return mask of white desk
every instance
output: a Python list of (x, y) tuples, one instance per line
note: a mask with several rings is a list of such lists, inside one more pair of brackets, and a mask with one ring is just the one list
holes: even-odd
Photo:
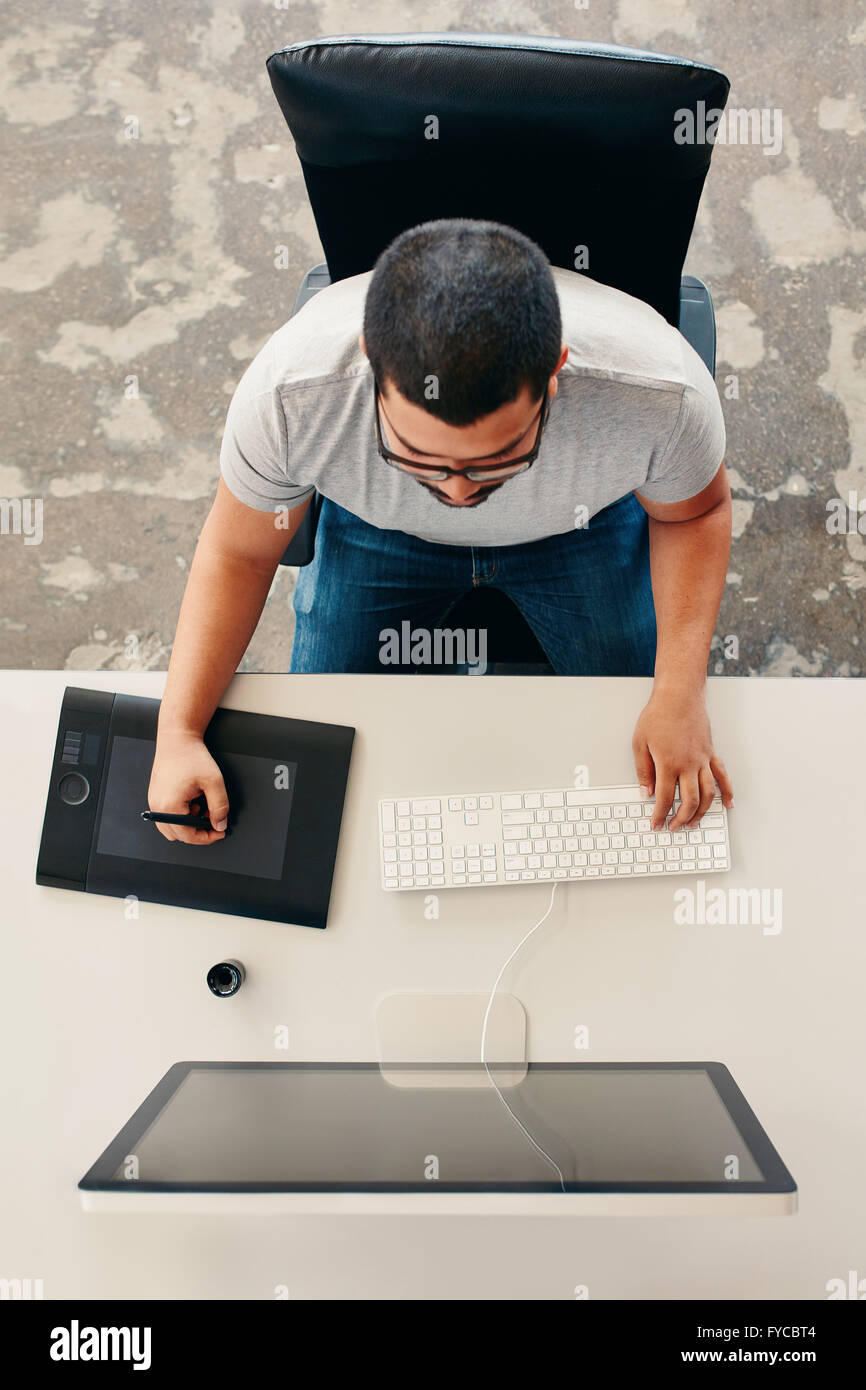
[[(164, 675), (109, 672), (0, 672), (3, 880), (3, 1168), (0, 1277), (43, 1278), (45, 1297), (272, 1298), (278, 1284), (296, 1298), (570, 1299), (585, 1284), (591, 1298), (824, 1298), (827, 1279), (865, 1276), (864, 980), (864, 772), (865, 682), (725, 679), (711, 682), (709, 701), (716, 743), (734, 778), (736, 806), (730, 817), (735, 869), (712, 884), (784, 891), (782, 931), (766, 935), (760, 926), (681, 926), (673, 921), (673, 891), (692, 879), (561, 885), (552, 915), (502, 981), (528, 1010), (528, 1057), (540, 1060), (718, 1060), (726, 1063), (800, 1186), (800, 1212), (789, 1218), (714, 1217), (553, 1221), (503, 1217), (383, 1218), (87, 1215), (80, 1210), (77, 1181), (172, 1062), (183, 1059), (370, 1060), (377, 1056), (374, 1006), (393, 990), (489, 990), (504, 958), (548, 903), (549, 885), (441, 892), (439, 921), (424, 918), (424, 894), (382, 894), (377, 881), (375, 806), (377, 797), (443, 787), (570, 784), (576, 763), (588, 764), (594, 784), (632, 781), (631, 732), (650, 685), (644, 680), (242, 676), (235, 679), (223, 704), (356, 725), (357, 731), (328, 928), (325, 932), (143, 904), (139, 921), (128, 921), (119, 900), (35, 887), (34, 871), (60, 699), (67, 683), (160, 697)], [(207, 967), (228, 956), (244, 961), (248, 979), (236, 999), (216, 1001), (204, 986)], [(591, 1051), (574, 1052), (576, 1026), (589, 1026)], [(289, 1028), (290, 1050), (274, 1052), (274, 1028)]]

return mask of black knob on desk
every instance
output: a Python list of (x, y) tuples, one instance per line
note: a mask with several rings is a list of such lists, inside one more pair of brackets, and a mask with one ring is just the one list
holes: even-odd
[(245, 978), (245, 970), (243, 964), (235, 960), (230, 960), (217, 963), (209, 970), (206, 978), (208, 987), (214, 995), (221, 998), (230, 997), (238, 992)]

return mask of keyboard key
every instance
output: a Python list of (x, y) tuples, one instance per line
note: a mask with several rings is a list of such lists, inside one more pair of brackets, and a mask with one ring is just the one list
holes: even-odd
[(400, 817), (405, 817), (410, 815), (410, 802), (407, 800), (401, 800), (397, 802), (397, 815)]
[(384, 832), (394, 832), (396, 829), (395, 808), (393, 803), (389, 802), (382, 805), (382, 823)]
[(486, 872), (495, 872), (496, 868), (496, 862), (495, 857), (486, 857), (482, 859), (482, 869)]
[(480, 845), (476, 843), (469, 843), (466, 848), (467, 850), (467, 855), (472, 858), (480, 858), (481, 854)]
[(482, 846), (482, 856), (494, 856), (496, 853), (496, 846), (492, 843), (484, 843)]
[(491, 810), (494, 806), (494, 801), (492, 796), (486, 795), (479, 797), (479, 809), (484, 810)]
[(528, 793), (524, 795), (523, 801), (524, 807), (534, 809), (541, 807), (541, 798), (539, 793)]
[(478, 813), (473, 811), (467, 811), (464, 815), (464, 821), (467, 826), (473, 826), (478, 824)]
[(451, 797), (448, 803), (450, 812), (458, 812), (463, 809), (462, 798)]
[(544, 807), (550, 807), (563, 806), (564, 802), (564, 794), (560, 791), (543, 792), (542, 802)]
[[(522, 809), (522, 797), (519, 795), (504, 795), (500, 797), (500, 807), (502, 811), (508, 811)], [(458, 806), (451, 809), (460, 809)]]

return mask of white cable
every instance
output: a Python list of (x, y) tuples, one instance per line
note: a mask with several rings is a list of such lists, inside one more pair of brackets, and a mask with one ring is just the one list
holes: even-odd
[(511, 953), (500, 970), (490, 995), (482, 1026), (481, 1047), (481, 1062), (502, 1103), (522, 1132), (536, 1150), (557, 1172), (563, 1192), (566, 1192), (565, 1181), (561, 1170), (553, 1158), (540, 1146), (511, 1109), (491, 1073), (485, 1057), (485, 1046), (488, 1020), (498, 987), (505, 971), (526, 942), (545, 922), (552, 909), (558, 882), (554, 882), (548, 907), (541, 919), (527, 932)]

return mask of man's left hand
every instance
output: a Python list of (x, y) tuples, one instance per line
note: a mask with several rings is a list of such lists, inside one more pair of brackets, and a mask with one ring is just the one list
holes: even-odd
[(673, 802), (678, 782), (681, 805), (668, 827), (672, 830), (690, 828), (697, 824), (710, 807), (718, 784), (724, 805), (729, 809), (733, 806), (733, 789), (724, 764), (715, 752), (703, 694), (681, 695), (655, 690), (636, 723), (632, 744), (637, 776), (643, 795), (656, 797), (651, 819), (652, 830), (662, 829)]

